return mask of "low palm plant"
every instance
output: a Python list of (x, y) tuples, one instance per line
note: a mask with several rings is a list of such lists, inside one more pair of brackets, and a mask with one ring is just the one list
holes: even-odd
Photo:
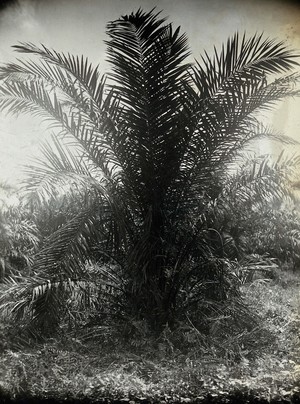
[(33, 255), (37, 250), (40, 242), (40, 235), (38, 227), (27, 208), (23, 207), (21, 202), (15, 194), (13, 188), (0, 183), (0, 190), (3, 196), (0, 199), (0, 283), (7, 277), (12, 277), (16, 278), (28, 274), (28, 269), (32, 263), (31, 259)]
[(7, 113), (25, 113), (46, 120), (53, 131), (53, 141), (43, 146), (43, 155), (38, 164), (29, 167), (29, 178), (26, 186), (32, 202), (48, 203), (62, 194), (78, 203), (70, 218), (45, 240), (32, 265), (32, 277), (23, 288), (19, 286), (18, 302), (12, 309), (17, 314), (28, 312), (41, 323), (48, 319), (58, 319), (76, 284), (82, 282), (79, 292), (86, 293), (94, 278), (87, 273), (86, 264), (91, 259), (114, 264), (114, 273), (109, 275), (111, 288), (121, 294), (122, 314), (138, 320), (146, 320), (151, 329), (160, 332), (167, 323), (171, 328), (193, 290), (198, 290), (198, 302), (221, 302), (227, 298), (231, 286), (227, 279), (228, 267), (224, 263), (221, 237), (216, 229), (210, 227), (206, 217), (214, 208), (229, 166), (234, 163), (238, 152), (254, 139), (264, 136), (279, 138), (257, 120), (256, 112), (272, 107), (273, 103), (286, 97), (298, 95), (298, 74), (289, 74), (268, 83), (267, 78), (290, 72), (296, 65), (295, 56), (282, 42), (266, 39), (259, 35), (247, 38), (236, 33), (221, 49), (209, 56), (206, 52), (199, 63), (188, 63), (189, 50), (186, 36), (152, 11), (138, 11), (107, 24), (107, 54), (113, 70), (106, 78), (83, 57), (77, 57), (27, 43), (18, 45), (14, 48), (29, 57), (0, 67), (0, 108)]
[[(298, 155), (288, 155), (283, 150), (277, 158), (268, 155), (260, 156), (245, 156), (243, 162), (225, 182), (221, 192), (216, 200), (216, 207), (213, 218), (214, 225), (218, 228), (223, 237), (224, 250), (228, 258), (242, 258), (244, 254), (258, 253), (263, 255), (267, 252), (278, 259), (284, 246), (280, 246), (279, 239), (289, 240), (289, 231), (298, 228), (299, 217), (295, 211), (297, 201), (293, 185), (299, 171), (300, 159)], [(285, 246), (286, 252), (292, 248), (292, 242), (287, 242)], [(282, 262), (288, 257), (282, 255)], [(274, 241), (277, 237), (278, 242)]]

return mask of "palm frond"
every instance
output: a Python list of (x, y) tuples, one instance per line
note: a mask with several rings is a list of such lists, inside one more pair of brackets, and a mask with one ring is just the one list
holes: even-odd
[[(237, 153), (253, 140), (263, 137), (267, 137), (271, 140), (275, 140), (290, 144), (297, 144), (296, 140), (286, 137), (281, 134), (277, 134), (268, 127), (259, 122), (253, 113), (259, 109), (271, 107), (275, 102), (287, 97), (299, 96), (299, 90), (294, 83), (299, 81), (299, 75), (290, 75), (279, 79), (242, 100), (243, 101), (223, 98), (224, 104), (220, 103), (212, 103), (199, 113), (199, 118), (195, 125), (195, 129), (190, 140), (189, 146), (181, 164), (181, 173), (183, 181), (182, 185), (182, 192), (187, 188), (191, 190), (190, 184), (195, 184), (195, 180), (200, 186), (198, 192), (207, 188), (212, 182), (212, 174), (218, 172), (225, 165), (233, 161)], [(188, 196), (183, 192), (180, 196), (185, 200)], [(230, 105), (229, 109), (226, 104)]]
[(0, 85), (0, 106), (5, 112), (12, 113), (18, 113), (19, 110), (25, 113), (29, 113), (34, 116), (42, 117), (46, 121), (50, 121), (49, 128), (58, 129), (60, 136), (66, 137), (70, 134), (73, 138), (75, 143), (77, 142), (85, 151), (89, 158), (94, 160), (95, 164), (99, 166), (108, 177), (110, 176), (110, 171), (107, 167), (108, 160), (112, 166), (118, 166), (119, 162), (114, 155), (113, 151), (103, 135), (96, 127), (90, 125), (81, 119), (81, 115), (76, 112), (65, 111), (64, 103), (59, 100), (55, 92), (51, 95), (45, 86), (33, 82), (29, 83), (25, 82), (15, 82), (9, 84), (7, 83)]
[(288, 184), (292, 184), (295, 173), (299, 169), (300, 157), (296, 155), (288, 156), (282, 151), (276, 159), (272, 159), (269, 155), (251, 159), (244, 164), (234, 176), (230, 177), (227, 187), (224, 188), (221, 200), (224, 196), (228, 203), (231, 200), (233, 204), (238, 200), (240, 204), (249, 202), (253, 206), (258, 203), (263, 205), (267, 202), (271, 204), (278, 200), (281, 204), (285, 198), (293, 199), (292, 185), (289, 188)]
[[(148, 201), (154, 198), (154, 193), (164, 193), (170, 178), (177, 166), (178, 153), (184, 142), (184, 132), (179, 132), (180, 120), (179, 116), (184, 104), (185, 85), (190, 82), (187, 72), (189, 65), (183, 63), (188, 54), (185, 35), (179, 36), (179, 29), (173, 33), (171, 25), (163, 25), (164, 20), (156, 20), (156, 16), (152, 12), (144, 13), (140, 10), (135, 14), (130, 15), (108, 24), (108, 33), (111, 38), (107, 43), (108, 47), (109, 60), (113, 66), (113, 73), (112, 77), (115, 82), (114, 87), (119, 94), (121, 100), (125, 107), (123, 111), (117, 139), (120, 159), (125, 162), (125, 172), (131, 180), (131, 186), (134, 192), (138, 193), (144, 183), (143, 191)], [(163, 164), (165, 168), (163, 174), (159, 169)]]
[(40, 273), (40, 271), (46, 274), (58, 274), (65, 273), (72, 277), (82, 273), (84, 262), (89, 259), (93, 242), (92, 240), (96, 238), (98, 233), (98, 240), (100, 227), (99, 221), (100, 217), (102, 221), (102, 226), (106, 226), (110, 219), (110, 211), (104, 199), (99, 204), (95, 202), (78, 213), (74, 217), (61, 227), (44, 242), (44, 245), (35, 257), (32, 270)]
[(202, 60), (204, 67), (198, 63), (194, 71), (195, 75), (194, 81), (203, 98), (212, 97), (222, 92), (227, 91), (233, 92), (237, 88), (245, 94), (255, 92), (266, 83), (266, 77), (268, 74), (281, 73), (288, 71), (299, 65), (295, 58), (295, 52), (288, 49), (282, 41), (271, 40), (267, 38), (263, 40), (263, 34), (254, 36), (246, 39), (245, 33), (241, 39), (237, 32), (231, 39), (228, 39), (227, 44), (222, 46), (220, 55), (215, 48), (215, 53), (212, 58), (206, 53)]
[(19, 45), (15, 45), (14, 49), (22, 53), (38, 55), (45, 63), (39, 66), (32, 62), (21, 61), (21, 65), (11, 64), (4, 67), (0, 70), (0, 78), (6, 77), (13, 71), (23, 74), (30, 74), (34, 77), (41, 77), (49, 82), (55, 83), (55, 86), (61, 86), (64, 91), (68, 92), (68, 87), (72, 88), (71, 83), (73, 82), (79, 86), (79, 90), (84, 91), (88, 99), (95, 111), (99, 112), (103, 109), (104, 99), (104, 86), (105, 80), (100, 78), (98, 66), (94, 68), (89, 62), (87, 58), (70, 55), (66, 55), (49, 49), (42, 45), (40, 48), (31, 43), (22, 43)]
[(67, 314), (70, 318), (76, 317), (78, 312), (85, 313), (85, 317), (88, 317), (87, 313), (96, 311), (107, 305), (107, 302), (113, 303), (116, 310), (122, 305), (119, 297), (122, 290), (118, 279), (113, 279), (110, 275), (108, 280), (104, 277), (98, 275), (97, 279), (90, 279), (87, 273), (81, 278), (70, 278), (63, 276), (50, 279), (44, 279), (40, 276), (34, 276), (29, 284), (24, 278), (21, 282), (9, 281), (8, 279), (3, 287), (5, 291), (6, 295), (5, 299), (0, 298), (0, 308), (8, 313), (16, 319), (30, 318), (26, 329), (34, 336), (39, 337), (42, 329), (44, 334), (50, 332), (54, 331), (62, 316)]
[(32, 164), (24, 167), (24, 172), (26, 176), (22, 190), (22, 194), (30, 196), (35, 195), (40, 202), (46, 203), (49, 198), (56, 194), (56, 190), (62, 189), (64, 193), (69, 194), (74, 190), (90, 190), (93, 188), (103, 188), (107, 182), (102, 170), (86, 157), (84, 152), (72, 145), (68, 145), (66, 141), (62, 142), (53, 135), (51, 143), (44, 142), (41, 149), (42, 156), (32, 162)]

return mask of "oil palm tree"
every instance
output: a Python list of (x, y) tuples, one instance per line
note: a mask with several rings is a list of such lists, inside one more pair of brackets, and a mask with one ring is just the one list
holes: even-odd
[[(56, 313), (54, 309), (63, 299), (57, 298), (58, 284), (63, 291), (68, 279), (76, 282), (86, 276), (85, 264), (91, 257), (102, 258), (115, 263), (121, 283), (127, 314), (147, 321), (154, 330), (160, 330), (167, 324), (174, 322), (185, 288), (193, 282), (211, 285), (209, 297), (216, 300), (226, 299), (226, 295), (219, 286), (225, 285), (225, 275), (218, 237), (212, 237), (216, 232), (207, 225), (206, 216), (222, 189), (222, 182), (228, 166), (234, 163), (238, 152), (252, 140), (262, 136), (277, 137), (259, 122), (256, 112), (269, 108), (284, 97), (298, 95), (296, 85), (299, 75), (290, 73), (296, 65), (295, 56), (282, 42), (266, 39), (259, 35), (248, 38), (237, 33), (210, 56), (206, 52), (199, 62), (190, 63), (187, 37), (153, 11), (139, 10), (107, 24), (107, 54), (113, 70), (105, 77), (83, 57), (77, 57), (27, 43), (16, 45), (15, 49), (29, 57), (0, 67), (0, 108), (7, 113), (26, 113), (49, 122), (54, 138), (43, 147), (43, 156), (37, 164), (28, 168), (27, 192), (44, 202), (64, 193), (79, 202), (73, 217), (49, 236), (34, 259), (32, 280), (22, 292), (21, 303), (13, 308), (17, 312), (29, 306), (35, 318), (43, 318)], [(56, 293), (56, 299), (50, 305), (50, 297)]]

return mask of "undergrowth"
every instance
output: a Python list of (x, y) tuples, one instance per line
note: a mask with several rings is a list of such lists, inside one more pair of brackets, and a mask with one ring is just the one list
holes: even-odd
[(11, 344), (11, 327), (2, 327), (2, 349), (0, 360), (0, 389), (13, 397), (24, 395), (62, 398), (65, 397), (97, 399), (102, 398), (146, 400), (160, 402), (188, 402), (192, 400), (204, 400), (207, 395), (214, 397), (228, 397), (234, 390), (263, 397), (269, 399), (279, 397), (288, 400), (299, 391), (300, 385), (299, 297), (299, 282), (297, 274), (285, 273), (277, 280), (258, 279), (241, 287), (242, 295), (245, 307), (249, 307), (254, 319), (260, 318), (256, 326), (239, 328), (235, 324), (229, 314), (234, 308), (228, 308), (228, 316), (216, 317), (208, 335), (202, 335), (189, 318), (173, 333), (167, 328), (158, 339), (147, 339), (147, 333), (142, 324), (135, 324), (136, 333), (130, 340), (122, 332), (122, 324), (110, 329), (96, 325), (87, 329), (79, 329), (75, 332), (62, 328), (59, 334), (54, 338), (20, 348)]

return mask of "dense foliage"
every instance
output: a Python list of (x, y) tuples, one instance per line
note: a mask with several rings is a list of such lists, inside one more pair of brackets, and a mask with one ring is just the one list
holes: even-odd
[(107, 54), (113, 70), (106, 78), (83, 57), (76, 57), (31, 44), (19, 44), (14, 49), (29, 56), (21, 61), (2, 66), (0, 70), (0, 108), (7, 113), (27, 113), (47, 121), (54, 132), (52, 141), (44, 145), (41, 161), (28, 169), (29, 178), (26, 187), (30, 210), (42, 209), (51, 216), (64, 200), (66, 205), (57, 226), (40, 214), (40, 225), (44, 221), (42, 246), (33, 258), (30, 277), (7, 286), (4, 306), (17, 316), (31, 319), (31, 329), (51, 332), (64, 316), (76, 317), (75, 313), (89, 313), (103, 323), (107, 317), (121, 318), (137, 329), (145, 327), (159, 333), (188, 317), (196, 327), (209, 330), (208, 320), (223, 313), (230, 315), (244, 306), (234, 303), (239, 295), (237, 278), (233, 276), (232, 261), (243, 253), (236, 218), (241, 221), (247, 205), (249, 214), (257, 208), (252, 197), (257, 198), (257, 204), (283, 194), (282, 182), (276, 180), (281, 167), (259, 162), (261, 168), (249, 175), (231, 176), (230, 171), (237, 163), (240, 151), (251, 141), (263, 136), (287, 142), (293, 141), (274, 134), (258, 120), (256, 113), (268, 108), (285, 97), (297, 95), (298, 74), (276, 75), (290, 72), (296, 66), (295, 55), (282, 43), (256, 35), (249, 38), (236, 34), (210, 56), (205, 53), (200, 62), (188, 63), (187, 37), (153, 12), (138, 11), (107, 24)]

